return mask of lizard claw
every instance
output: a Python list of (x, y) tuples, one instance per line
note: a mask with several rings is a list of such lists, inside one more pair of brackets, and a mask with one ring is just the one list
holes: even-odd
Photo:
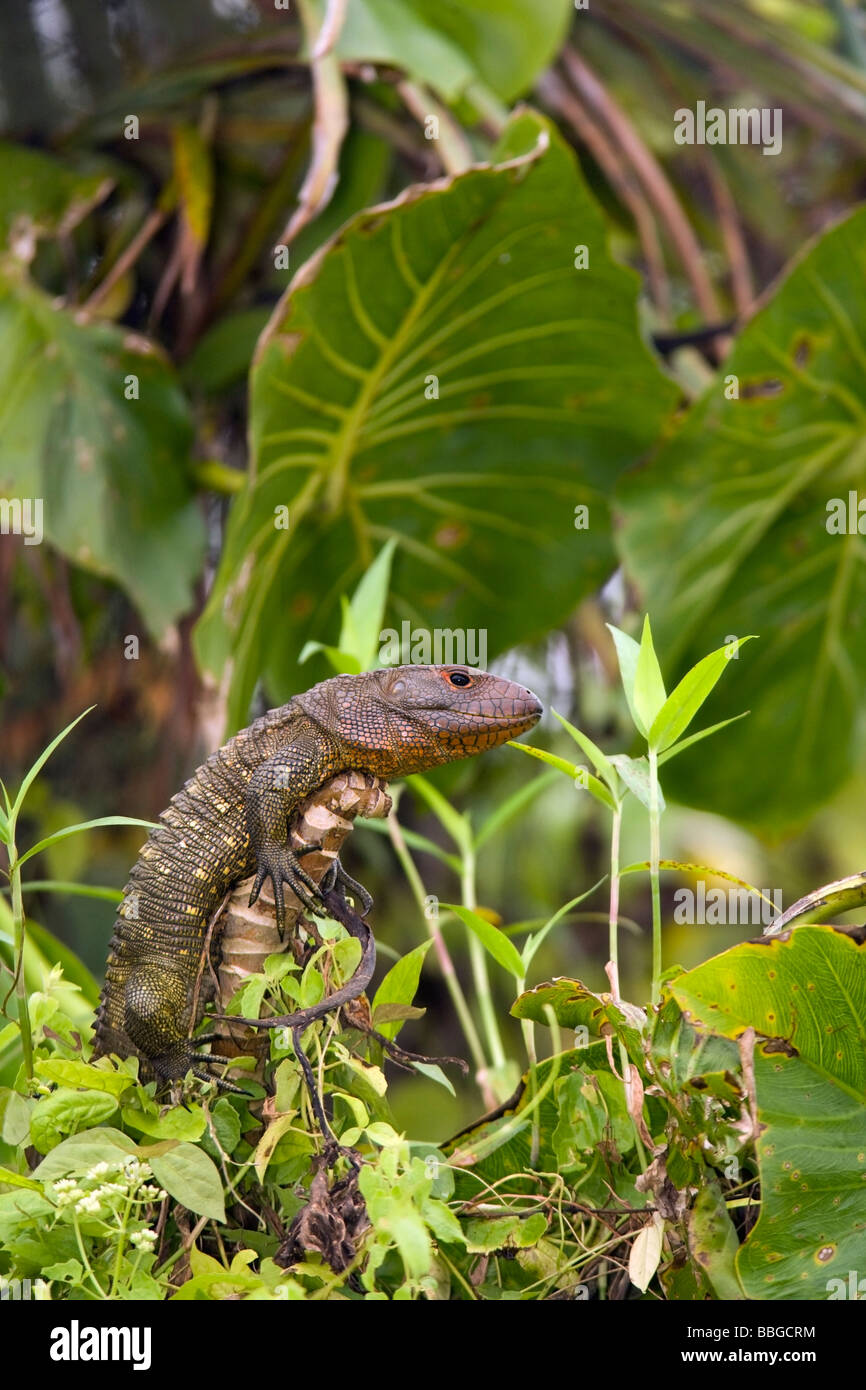
[[(349, 896), (355, 901), (357, 910), (362, 918), (366, 917), (373, 905), (373, 898), (362, 885), (347, 873), (337, 856), (321, 878), (320, 891), (322, 896), (338, 887), (344, 900)], [(321, 852), (320, 847), (313, 846), (300, 849), (295, 852), (298, 860), (307, 854)]]
[(319, 916), (324, 915), (322, 904), (322, 889), (303, 868), (295, 854), (285, 846), (268, 846), (259, 851), (256, 876), (250, 896), (249, 905), (253, 905), (258, 898), (263, 885), (269, 877), (272, 883), (278, 929), (283, 934), (285, 922), (285, 908), (283, 884), (287, 885), (305, 909)]

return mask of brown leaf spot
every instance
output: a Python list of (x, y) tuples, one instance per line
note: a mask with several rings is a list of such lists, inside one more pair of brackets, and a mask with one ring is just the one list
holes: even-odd
[(434, 535), (434, 542), (438, 549), (453, 550), (465, 544), (469, 537), (468, 528), (454, 521), (445, 523), (437, 529)]

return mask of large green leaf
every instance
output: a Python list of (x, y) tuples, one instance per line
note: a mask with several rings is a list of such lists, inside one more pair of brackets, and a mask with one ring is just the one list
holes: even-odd
[(527, 91), (538, 74), (555, 55), (565, 35), (573, 9), (572, 0), (533, 0), (530, 20), (524, 0), (352, 0), (336, 50), (344, 60), (387, 62), (428, 84), (448, 101), (458, 99), (478, 77), (501, 99), (508, 102)]
[[(513, 120), (496, 155), (499, 163), (405, 192), (395, 203), (362, 213), (298, 272), (261, 342), (252, 378), (252, 467), (247, 488), (234, 503), (221, 567), (198, 637), (200, 656), (217, 671), (231, 654), (235, 663), (230, 722), (243, 723), (255, 681), (266, 668), (274, 698), (298, 688), (297, 655), (307, 637), (334, 641), (340, 601), (385, 538), (397, 536), (391, 615), (427, 628), (485, 629), (489, 654), (545, 631), (608, 573), (612, 558), (605, 493), (654, 438), (675, 394), (646, 351), (635, 328), (635, 277), (609, 260), (602, 219), (580, 176), (573, 156), (543, 119), (526, 112)], [(575, 530), (574, 507), (589, 505), (589, 529)], [(589, 246), (589, 269), (574, 269), (576, 244)], [(424, 396), (432, 376), (439, 378), (439, 399)], [(544, 585), (526, 581), (543, 571)]]
[[(159, 633), (190, 605), (192, 585), (203, 559), (204, 530), (186, 470), (192, 434), (187, 405), (165, 361), (147, 341), (107, 323), (85, 323), (58, 307), (28, 279), (21, 264), (8, 256), (0, 262), (0, 495), (17, 499), (43, 499), (44, 535), (73, 561), (117, 581), (135, 602), (150, 630)], [(138, 398), (126, 399), (136, 388), (127, 378), (138, 379)]]
[(545, 1007), (551, 1007), (560, 1026), (567, 1029), (585, 1028), (594, 1038), (617, 1034), (627, 1046), (630, 1055), (639, 1062), (643, 1056), (643, 1035), (646, 1030), (646, 1014), (638, 1007), (624, 1001), (614, 999), (609, 993), (597, 994), (592, 992), (578, 980), (560, 977), (553, 982), (540, 984), (518, 996), (510, 1011), (514, 1017), (546, 1023)]
[(828, 1298), (829, 1280), (848, 1277), (848, 1270), (861, 1268), (866, 1244), (866, 947), (842, 930), (827, 926), (802, 926), (760, 942), (742, 943), (674, 981), (668, 989), (694, 1023), (735, 1038), (751, 1025), (765, 1040), (755, 1050), (755, 1081), (761, 1133), (756, 1145), (761, 1178), (761, 1215), (737, 1257), (737, 1271), (749, 1298), (792, 1299)]
[(391, 1039), (396, 1038), (404, 1020), (380, 1021), (376, 1019), (376, 1010), (381, 1006), (392, 1004), (410, 1006), (417, 992), (421, 971), (427, 952), (432, 944), (431, 938), (407, 953), (394, 964), (382, 980), (373, 999), (373, 1014), (377, 1029), (385, 1036)]
[[(723, 758), (688, 753), (666, 776), (666, 787), (688, 801), (757, 825), (779, 826), (800, 821), (850, 774), (856, 719), (866, 678), (866, 574), (861, 535), (828, 533), (828, 502), (857, 490), (866, 498), (866, 207), (825, 235), (799, 263), (743, 334), (718, 376), (677, 434), (650, 465), (622, 481), (622, 555), (652, 617), (658, 647), (681, 669), (693, 665), (711, 643), (758, 632), (762, 641), (738, 656), (737, 680), (725, 681), (708, 702), (707, 715), (714, 720), (750, 707), (752, 715), (726, 732)], [(739, 399), (726, 399), (725, 380), (738, 378)], [(730, 766), (748, 767), (749, 777), (731, 777)]]

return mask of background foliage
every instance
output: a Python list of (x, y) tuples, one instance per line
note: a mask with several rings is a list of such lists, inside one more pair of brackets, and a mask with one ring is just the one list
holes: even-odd
[[(303, 0), (289, 13), (264, 2), (54, 0), (7, 7), (0, 20), (0, 490), (5, 498), (44, 498), (45, 545), (0, 536), (3, 780), (14, 786), (60, 729), (90, 704), (97, 707), (29, 789), (18, 826), (22, 847), (109, 812), (149, 820), (223, 734), (330, 672), (327, 651), (354, 643), (341, 601), (384, 552), (390, 566), (386, 608), (356, 606), (361, 625), (485, 629), (489, 654), (604, 747), (640, 752), (606, 619), (631, 632), (649, 610), (668, 689), (709, 649), (756, 632), (707, 703), (706, 725), (751, 712), (663, 770), (665, 871), (660, 882), (666, 960), (687, 967), (679, 1005), (748, 928), (676, 925), (670, 895), (713, 865), (790, 901), (860, 864), (864, 646), (861, 537), (827, 532), (826, 503), (864, 487), (866, 37), (859, 6), (811, 2), (618, 0), (581, 12), (563, 0), (524, 4), (350, 0), (346, 11)], [(399, 813), (424, 881), (404, 880), (383, 837), (361, 830), (350, 847), (375, 895), (377, 938), (399, 957), (425, 937), (417, 889), (509, 923), (508, 943), (573, 904), (537, 946), (530, 984), (560, 975), (598, 991), (607, 954), (607, 889), (583, 897), (608, 871), (608, 807), (550, 771), (528, 787), (526, 761), (502, 753), (406, 790)], [(42, 998), (35, 1036), (52, 1066), (51, 1017), (84, 1026), (97, 991), (117, 894), (142, 832), (107, 826), (53, 841), (24, 876), (27, 986)], [(507, 966), (478, 992), (485, 941), (452, 917), (444, 927), (488, 1054), (495, 1100), (508, 1095), (524, 1067)], [(791, 1220), (783, 1178), (759, 1147), (755, 1170), (773, 1196), (737, 1265), (717, 1204), (740, 1199), (702, 1169), (689, 1239), (717, 1241), (717, 1288), (765, 1289), (769, 1226)], [(403, 1268), (412, 1297), (435, 1276), (432, 1239), (449, 1246), (439, 1199), (420, 1158), (381, 1131), (384, 1181), (407, 1186)], [(805, 1148), (834, 1104), (856, 1150), (864, 1119), (820, 1048), (755, 1057), (759, 1086), (783, 1136), (803, 1068), (817, 1068), (820, 1097)], [(785, 143), (775, 159), (750, 146), (676, 146), (672, 112), (697, 102), (782, 109)], [(415, 1074), (392, 1081), (388, 1125), (436, 1146), (478, 1117), (480, 1094), (470, 1081), (450, 1093)], [(620, 971), (625, 998), (646, 999), (652, 898), (645, 874), (622, 877)], [(549, 1079), (540, 1131), (559, 1172), (584, 1165), (585, 1145), (569, 1131), (573, 1089), (588, 1085), (575, 1058)], [(466, 1049), (432, 951), (423, 972), (411, 1043), (430, 1053)], [(574, 1258), (516, 1238), (526, 1213), (505, 1234), (546, 1294), (578, 1278)], [(642, 1168), (619, 1092), (601, 1081), (627, 1187)], [(621, 863), (647, 860), (645, 807), (636, 793), (622, 801)], [(719, 1082), (719, 1160), (742, 1116)], [(567, 731), (545, 724), (538, 741), (570, 764), (576, 755)], [(684, 1023), (664, 1011), (645, 1040), (652, 1057)], [(4, 1084), (19, 1075), (16, 1036), (0, 1032)], [(803, 1287), (794, 1249), (771, 1296)], [(242, 1262), (232, 1276), (254, 1297), (271, 1286)], [(225, 1263), (192, 1271), (199, 1290), (224, 1285)], [(140, 1088), (118, 1107), (128, 1148), (130, 1109), (148, 1109)], [(513, 1172), (537, 1156), (530, 1115)], [(0, 949), (12, 961), (12, 910), (3, 900)], [(236, 1105), (224, 1096), (213, 1109), (232, 1138)], [(453, 1292), (476, 1266), (457, 1259), (445, 1283)], [(7, 1142), (25, 1142), (17, 1090)], [(482, 1258), (488, 1236), (472, 1227), (464, 1253)], [(693, 1269), (677, 1296), (700, 1296)], [(673, 1114), (657, 1102), (655, 1135)], [(509, 1286), (503, 1260), (490, 1287)]]

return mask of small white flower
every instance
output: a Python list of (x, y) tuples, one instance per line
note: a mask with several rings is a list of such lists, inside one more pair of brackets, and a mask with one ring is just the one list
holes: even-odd
[(149, 1165), (134, 1158), (127, 1159), (123, 1166), (123, 1173), (130, 1186), (136, 1185), (151, 1177), (151, 1170)]
[(154, 1249), (157, 1238), (156, 1232), (150, 1229), (144, 1229), (133, 1233), (130, 1237), (130, 1243), (135, 1247), (143, 1252), (148, 1253)]
[(57, 1194), (57, 1206), (62, 1208), (72, 1205), (85, 1196), (82, 1189), (74, 1185), (72, 1187)]
[(99, 1200), (108, 1198), (115, 1195), (125, 1195), (127, 1191), (125, 1185), (118, 1183), (104, 1183), (92, 1191), (91, 1196)]
[(75, 1179), (67, 1178), (54, 1181), (52, 1185), (57, 1194), (75, 1189), (77, 1185)]
[(105, 1161), (101, 1161), (92, 1167), (86, 1174), (87, 1178), (92, 1179), (96, 1179), (108, 1174), (110, 1172), (117, 1171), (117, 1165), (110, 1165)]
[(97, 1195), (94, 1193), (82, 1197), (76, 1204), (76, 1211), (83, 1214), (97, 1214), (100, 1210), (100, 1202)]

